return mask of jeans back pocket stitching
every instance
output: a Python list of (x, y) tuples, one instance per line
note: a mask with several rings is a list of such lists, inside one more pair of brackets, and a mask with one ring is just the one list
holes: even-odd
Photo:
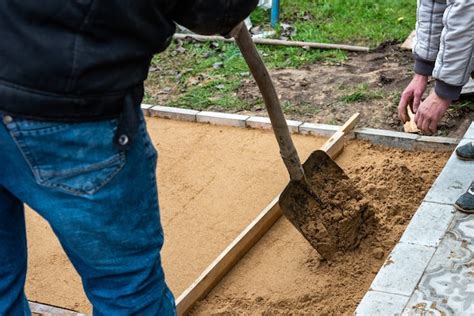
[(107, 177), (101, 182), (90, 190), (86, 190), (76, 189), (66, 185), (62, 184), (54, 183), (50, 182), (42, 176), (41, 172), (37, 166), (36, 168), (37, 163), (34, 157), (30, 152), (27, 145), (17, 136), (28, 136), (18, 130), (16, 131), (9, 131), (11, 136), (13, 140), (16, 144), (18, 149), (24, 158), (30, 169), (33, 175), (36, 180), (35, 182), (42, 186), (52, 188), (58, 188), (70, 193), (74, 195), (81, 196), (87, 194), (91, 195), (96, 193), (103, 187), (125, 166), (126, 162), (125, 152), (119, 152), (119, 165), (115, 167), (108, 177)]
[(67, 124), (56, 126), (45, 127), (34, 129), (22, 129), (17, 123), (17, 130), (14, 132), (20, 134), (24, 136), (41, 136), (43, 135), (61, 131), (66, 129), (70, 127)]
[(122, 170), (125, 165), (125, 162), (122, 162), (120, 165), (116, 166), (114, 170), (111, 172), (109, 176), (105, 178), (102, 182), (95, 186), (90, 190), (86, 190), (76, 189), (69, 186), (63, 185), (65, 184), (53, 183), (49, 182), (39, 183), (41, 185), (45, 187), (54, 188), (58, 188), (68, 192), (71, 194), (78, 196), (88, 195), (92, 195), (99, 191), (102, 188), (116, 175)]
[(51, 171), (44, 171), (38, 170), (44, 178), (55, 177), (61, 179), (81, 174), (82, 173), (96, 171), (113, 164), (117, 163), (121, 164), (124, 159), (124, 152), (119, 152), (113, 156), (105, 161), (99, 162), (87, 167), (75, 168), (62, 171), (53, 172)]

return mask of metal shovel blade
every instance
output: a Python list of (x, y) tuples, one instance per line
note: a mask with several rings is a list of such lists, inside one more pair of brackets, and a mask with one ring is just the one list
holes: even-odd
[[(353, 249), (359, 244), (361, 237), (360, 231), (362, 223), (373, 214), (367, 201), (340, 167), (322, 150), (317, 150), (312, 153), (303, 166), (307, 181), (290, 181), (280, 196), (279, 201), (280, 207), (283, 213), (319, 253), (324, 259), (331, 259), (337, 251)], [(315, 196), (308, 192), (314, 192)]]

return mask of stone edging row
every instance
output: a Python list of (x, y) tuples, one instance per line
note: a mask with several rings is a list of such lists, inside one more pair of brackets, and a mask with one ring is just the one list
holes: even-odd
[[(142, 104), (142, 109), (146, 116), (176, 120), (202, 123), (243, 128), (271, 129), (271, 124), (268, 117), (251, 116), (216, 112), (202, 111), (146, 104)], [(359, 128), (354, 130), (353, 137), (358, 139), (367, 140), (373, 143), (387, 146), (400, 148), (408, 150), (427, 150), (452, 151), (459, 141), (458, 139), (445, 137), (427, 136), (380, 129), (366, 128)], [(311, 123), (292, 120), (286, 120), (290, 130), (293, 133), (326, 137), (330, 137), (337, 131), (340, 126), (334, 125)]]

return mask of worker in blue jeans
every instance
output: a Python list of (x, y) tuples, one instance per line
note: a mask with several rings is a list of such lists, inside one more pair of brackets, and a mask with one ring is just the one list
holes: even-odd
[(27, 265), (27, 250), (24, 207), (25, 202), (48, 221), (69, 258), (81, 277), (85, 291), (94, 308), (94, 315), (175, 315), (175, 305), (173, 296), (166, 284), (160, 258), (163, 236), (160, 220), (155, 173), (157, 154), (148, 136), (140, 105), (143, 95), (143, 84), (153, 55), (167, 48), (175, 31), (175, 21), (200, 34), (226, 34), (255, 8), (258, 0), (179, 0), (112, 0), (108, 1), (78, 0), (18, 1), (0, 0), (0, 165), (0, 316), (30, 315), (24, 288)]

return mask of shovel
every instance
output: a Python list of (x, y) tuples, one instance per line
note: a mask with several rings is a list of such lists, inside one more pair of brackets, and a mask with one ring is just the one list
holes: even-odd
[(354, 186), (342, 169), (322, 150), (315, 150), (302, 166), (297, 152), (292, 140), (276, 91), (266, 68), (245, 25), (241, 23), (231, 31), (230, 35), (234, 38), (262, 94), (280, 150), (280, 154), (290, 176), (290, 181), (280, 196), (279, 203), (282, 212), (320, 255), (325, 259), (331, 259), (337, 251), (355, 248), (359, 242), (361, 225), (369, 215), (368, 203), (363, 198), (361, 193)]

